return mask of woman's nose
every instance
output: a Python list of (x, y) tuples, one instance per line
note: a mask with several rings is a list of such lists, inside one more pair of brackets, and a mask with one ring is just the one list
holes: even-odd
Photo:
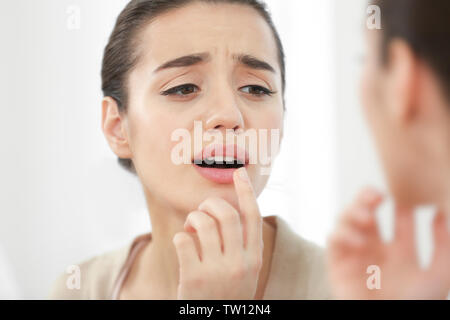
[(221, 130), (224, 134), (227, 129), (230, 129), (236, 131), (244, 128), (244, 121), (242, 113), (234, 97), (230, 97), (223, 99), (222, 97), (221, 101), (215, 100), (214, 107), (209, 108), (210, 111), (207, 116), (205, 120), (205, 130)]
[(223, 112), (213, 114), (210, 118), (206, 120), (205, 131), (214, 130), (221, 130), (224, 134), (228, 128), (229, 129), (236, 131), (243, 128), (242, 120), (242, 116), (237, 114), (231, 114)]

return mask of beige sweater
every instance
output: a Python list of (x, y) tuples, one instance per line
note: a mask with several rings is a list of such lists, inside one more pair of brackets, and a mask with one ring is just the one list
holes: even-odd
[[(276, 228), (276, 233), (271, 265), (263, 300), (331, 299), (330, 293), (324, 265), (324, 249), (296, 234), (284, 219), (275, 215), (263, 217)], [(151, 232), (137, 237), (129, 244), (119, 249), (94, 257), (79, 264), (81, 277), (80, 289), (69, 289), (66, 283), (70, 274), (63, 273), (56, 280), (51, 289), (48, 299), (116, 299), (126, 276), (129, 270), (137, 251), (144, 241), (151, 238)]]

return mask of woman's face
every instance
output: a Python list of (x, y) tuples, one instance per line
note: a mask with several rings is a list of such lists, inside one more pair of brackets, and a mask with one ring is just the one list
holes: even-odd
[[(130, 74), (128, 81), (129, 103), (125, 121), (129, 146), (133, 162), (148, 198), (165, 203), (182, 212), (193, 210), (208, 196), (222, 197), (236, 207), (238, 206), (233, 183), (217, 183), (202, 176), (193, 164), (175, 164), (171, 159), (172, 150), (181, 140), (172, 141), (171, 135), (179, 129), (187, 129), (191, 138), (191, 151), (194, 152), (194, 121), (201, 121), (203, 131), (222, 132), (224, 140), (220, 142), (226, 145), (225, 136), (226, 130), (266, 129), (270, 138), (270, 129), (279, 129), (282, 136), (283, 116), (281, 77), (277, 56), (277, 47), (270, 28), (254, 9), (240, 5), (195, 3), (159, 16), (141, 32), (138, 38), (140, 56), (138, 65)], [(257, 195), (262, 191), (268, 179), (268, 175), (262, 175), (260, 164), (249, 164), (247, 170)], [(204, 60), (190, 65), (165, 68), (155, 71), (160, 66), (171, 60), (193, 54), (204, 54)], [(246, 65), (238, 62), (233, 56), (241, 54), (250, 55), (272, 66), (275, 72)], [(277, 92), (271, 96), (266, 95), (258, 87)], [(167, 90), (185, 85), (167, 95)], [(203, 148), (212, 143), (203, 139)]]
[(429, 131), (418, 114), (411, 120), (407, 115), (419, 102), (415, 101), (404, 89), (413, 76), (404, 62), (411, 58), (411, 52), (408, 46), (397, 43), (389, 48), (389, 61), (386, 65), (382, 60), (381, 53), (381, 31), (368, 31), (366, 35), (366, 55), (361, 82), (361, 97), (365, 116), (372, 132), (381, 161), (383, 165), (390, 191), (396, 200), (404, 204), (409, 205), (430, 201), (435, 193), (434, 187), (439, 179), (434, 169), (430, 164), (432, 160), (429, 150), (430, 140), (427, 134)]
[[(405, 189), (403, 172), (410, 170), (404, 158), (405, 154), (399, 146), (402, 146), (401, 137), (402, 135), (391, 111), (396, 107), (391, 104), (392, 98), (392, 92), (388, 87), (389, 67), (384, 64), (381, 57), (381, 35), (379, 31), (367, 31), (365, 40), (366, 42), (365, 57), (360, 87), (363, 110), (370, 128), (372, 132), (380, 159), (383, 165), (390, 189), (395, 196), (401, 196), (401, 190)], [(402, 162), (405, 167), (402, 168)]]

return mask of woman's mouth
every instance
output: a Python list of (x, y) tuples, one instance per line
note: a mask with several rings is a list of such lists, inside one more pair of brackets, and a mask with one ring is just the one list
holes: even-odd
[(211, 145), (203, 149), (193, 160), (193, 164), (201, 176), (216, 183), (223, 184), (233, 183), (233, 175), (234, 171), (241, 167), (248, 165), (248, 155), (246, 151), (236, 145)]

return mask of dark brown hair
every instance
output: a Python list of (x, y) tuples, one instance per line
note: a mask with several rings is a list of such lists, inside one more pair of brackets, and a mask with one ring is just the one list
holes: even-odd
[[(277, 45), (278, 55), (278, 60), (281, 72), (283, 104), (283, 109), (285, 105), (284, 93), (285, 91), (285, 59), (283, 47), (279, 36), (268, 11), (265, 3), (259, 0), (131, 0), (119, 15), (104, 51), (101, 74), (103, 95), (111, 97), (116, 101), (120, 112), (127, 112), (128, 95), (127, 80), (130, 73), (136, 65), (139, 58), (138, 52), (137, 34), (145, 27), (160, 15), (173, 9), (181, 8), (191, 3), (197, 2), (210, 3), (240, 4), (252, 7), (261, 15), (268, 24), (272, 31)], [(136, 172), (131, 159), (125, 159), (119, 158), (118, 160), (121, 166), (132, 172)]]
[(394, 39), (399, 38), (407, 42), (417, 56), (427, 62), (438, 76), (441, 82), (443, 91), (450, 101), (450, 0), (372, 0), (370, 4), (377, 5), (381, 9), (382, 57), (384, 64), (388, 63), (387, 53), (390, 42)]

